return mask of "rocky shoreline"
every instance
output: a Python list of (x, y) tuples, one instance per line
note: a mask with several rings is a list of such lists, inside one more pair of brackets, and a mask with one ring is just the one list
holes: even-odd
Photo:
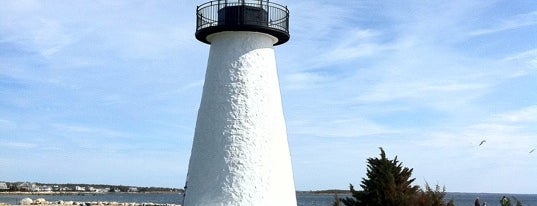
[[(19, 203), (19, 205), (39, 205), (62, 206), (72, 205), (77, 206), (182, 206), (179, 204), (168, 204), (146, 203), (129, 203), (109, 202), (98, 202), (94, 201), (90, 202), (66, 201), (47, 201), (43, 198), (40, 198), (33, 200), (30, 198), (23, 198)], [(0, 203), (0, 205), (4, 206), (5, 205), (10, 205), (12, 204)]]

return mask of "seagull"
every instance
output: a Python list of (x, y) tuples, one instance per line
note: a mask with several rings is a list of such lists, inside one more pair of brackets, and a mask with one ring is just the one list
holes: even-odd
[(535, 148), (534, 148), (528, 153), (531, 153), (535, 151)]
[(479, 146), (483, 145), (486, 141), (485, 139), (481, 141), (479, 145)]

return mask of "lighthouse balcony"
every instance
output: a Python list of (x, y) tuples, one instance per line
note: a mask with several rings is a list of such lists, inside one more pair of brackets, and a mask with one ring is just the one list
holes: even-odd
[(197, 22), (195, 35), (198, 40), (208, 44), (207, 36), (218, 32), (227, 31), (250, 31), (266, 33), (271, 35), (277, 38), (275, 45), (279, 45), (288, 41), (290, 37), (289, 32), (289, 10), (284, 6), (264, 0), (254, 1), (240, 1), (234, 2), (218, 0), (205, 3), (197, 7)]

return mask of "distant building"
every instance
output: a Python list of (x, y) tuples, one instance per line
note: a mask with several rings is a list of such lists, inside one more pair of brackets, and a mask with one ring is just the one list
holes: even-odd
[(96, 191), (94, 192), (101, 193), (105, 193), (110, 192), (110, 188), (98, 188), (94, 190)]
[(130, 187), (128, 190), (128, 192), (138, 192), (138, 188), (134, 187)]
[(79, 186), (75, 186), (75, 191), (81, 192), (82, 191), (86, 191), (86, 188), (84, 187)]
[(37, 191), (44, 192), (52, 192), (52, 187), (48, 186), (41, 186), (37, 188)]
[(0, 191), (7, 190), (9, 190), (9, 188), (7, 184), (8, 183), (3, 182), (0, 182)]
[(32, 192), (39, 191), (39, 187), (36, 186), (36, 184), (28, 182), (25, 182), (20, 184), (16, 187), (21, 191), (30, 191)]

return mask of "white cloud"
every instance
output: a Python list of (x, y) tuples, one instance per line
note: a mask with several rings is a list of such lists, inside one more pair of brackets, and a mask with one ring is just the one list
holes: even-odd
[(1, 31), (5, 32), (0, 42), (6, 42), (15, 44), (31, 52), (36, 52), (46, 57), (48, 57), (58, 52), (73, 42), (72, 38), (66, 31), (62, 23), (53, 18), (42, 16), (38, 9), (40, 6), (28, 6), (32, 9), (9, 10), (5, 11), (0, 21)]
[[(472, 125), (456, 127), (450, 127), (445, 130), (437, 131), (430, 134), (433, 137), (421, 143), (430, 146), (454, 149), (471, 147), (476, 148), (483, 139), (487, 141), (482, 147), (490, 148), (489, 153), (499, 155), (503, 153), (521, 152), (524, 153), (537, 145), (537, 129), (533, 126), (537, 124), (537, 106), (531, 106), (516, 110), (492, 115), (487, 118)], [(503, 150), (503, 152), (497, 152)]]
[(518, 70), (514, 72), (513, 76), (521, 76), (526, 75), (537, 72), (537, 49), (533, 49), (531, 50), (525, 51), (506, 57), (504, 60), (508, 62), (512, 62), (515, 64), (520, 65)]
[(1, 147), (4, 147), (4, 149), (25, 149), (23, 150), (33, 149), (38, 147), (38, 145), (34, 143), (20, 142), (13, 142), (9, 141), (5, 142), (6, 141), (2, 142)]
[[(290, 25), (291, 33), (296, 37), (293, 41), (301, 42), (320, 41), (326, 41), (323, 43), (329, 43), (330, 38), (333, 34), (334, 28), (341, 27), (346, 27), (345, 23), (349, 16), (353, 14), (353, 8), (348, 8), (342, 7), (336, 2), (301, 1), (289, 2), (288, 8), (292, 11), (292, 16), (290, 20)], [(322, 8), (322, 12), (318, 12), (320, 8)]]
[(7, 1), (3, 2), (3, 8), (6, 9), (18, 11), (31, 11), (29, 12), (35, 11), (39, 8), (41, 8), (41, 1), (35, 0), (21, 0), (19, 1)]
[(0, 131), (5, 130), (7, 130), (15, 128), (16, 126), (15, 122), (14, 122), (10, 120), (4, 119), (0, 119)]
[(291, 128), (290, 133), (292, 135), (298, 135), (320, 137), (360, 137), (374, 135), (385, 134), (394, 132), (382, 126), (358, 117), (347, 118), (341, 117), (332, 117), (332, 118), (325, 116), (326, 117), (312, 118), (309, 120), (300, 120), (288, 121), (289, 128)]
[(95, 138), (111, 138), (124, 137), (129, 136), (128, 134), (124, 132), (106, 128), (102, 128), (90, 126), (86, 126), (69, 124), (57, 123), (55, 123), (51, 125), (56, 131), (62, 132), (62, 133), (71, 135), (73, 137), (87, 137), (89, 136)]
[[(537, 105), (527, 107), (518, 109), (518, 110), (493, 115), (491, 119), (492, 122), (497, 122), (506, 125), (514, 125), (523, 127), (532, 128), (531, 126), (535, 124), (537, 124)], [(537, 130), (537, 127), (532, 129)]]
[(294, 90), (298, 90), (313, 89), (321, 87), (322, 82), (326, 81), (327, 78), (318, 74), (313, 73), (309, 72), (297, 72), (295, 73), (291, 73), (284, 76), (282, 80), (282, 84), (285, 85), (285, 89)]
[(325, 49), (321, 59), (320, 59), (318, 65), (327, 65), (338, 63), (342, 61), (356, 60), (357, 58), (361, 58), (380, 54), (384, 51), (390, 47), (386, 45), (378, 44), (375, 38), (380, 35), (378, 31), (374, 31), (370, 29), (350, 29), (342, 35), (335, 36), (335, 40), (332, 45)]
[(528, 13), (523, 14), (519, 14), (511, 17), (508, 19), (501, 20), (499, 23), (490, 28), (479, 29), (474, 31), (471, 31), (469, 34), (472, 36), (488, 35), (489, 34), (505, 31), (533, 25), (537, 24), (537, 11), (533, 11)]
[[(359, 96), (354, 100), (357, 102), (367, 102), (371, 103), (378, 102), (384, 102), (400, 100), (406, 100), (419, 101), (435, 99), (442, 101), (446, 99), (451, 99), (454, 103), (458, 99), (449, 97), (458, 96), (457, 94), (462, 92), (466, 93), (476, 91), (487, 87), (486, 85), (474, 83), (458, 83), (454, 82), (448, 83), (432, 81), (426, 81), (422, 82), (419, 81), (415, 82), (399, 82), (379, 84), (372, 90), (365, 94)], [(450, 95), (447, 98), (443, 95)]]
[[(72, 42), (71, 37), (62, 30), (64, 30), (61, 25), (57, 22), (49, 20), (44, 19), (40, 19), (37, 23), (42, 27), (36, 32), (34, 36), (30, 37), (32, 41), (37, 47), (38, 51), (45, 57), (50, 56), (56, 53), (61, 50)], [(26, 39), (21, 39), (19, 41), (23, 41)]]

